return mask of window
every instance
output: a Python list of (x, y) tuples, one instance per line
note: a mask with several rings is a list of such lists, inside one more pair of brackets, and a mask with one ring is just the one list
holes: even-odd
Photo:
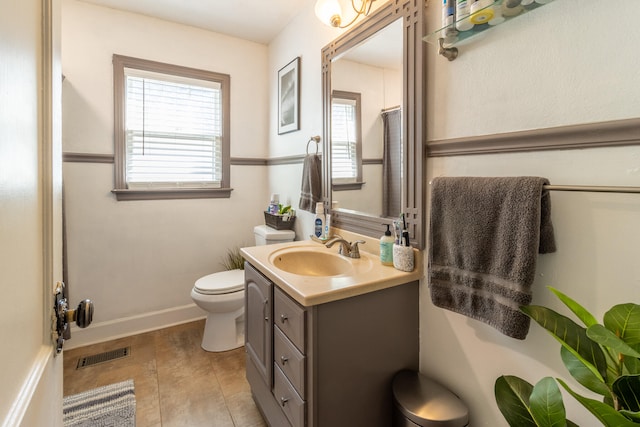
[(229, 89), (230, 79), (228, 75), (138, 59), (114, 55), (115, 149), (115, 187), (114, 192), (119, 200), (218, 197), (229, 197), (231, 189), (229, 185)]
[(331, 153), (332, 185), (334, 190), (359, 189), (362, 184), (362, 161), (360, 93), (334, 91), (332, 98), (331, 129)]

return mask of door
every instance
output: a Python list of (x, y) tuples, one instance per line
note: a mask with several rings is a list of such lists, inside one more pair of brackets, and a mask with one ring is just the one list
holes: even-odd
[(0, 326), (3, 332), (3, 349), (0, 353), (0, 376), (3, 384), (0, 388), (0, 423), (4, 426), (62, 426), (62, 356), (57, 356), (51, 341), (52, 290), (56, 281), (62, 280), (61, 183), (61, 73), (59, 57), (59, 21), (60, 6), (58, 0), (0, 0), (0, 107), (0, 270), (2, 274), (1, 288), (5, 303), (0, 313)]

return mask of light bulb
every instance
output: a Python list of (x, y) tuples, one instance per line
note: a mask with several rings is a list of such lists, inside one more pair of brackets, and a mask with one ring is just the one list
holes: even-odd
[(341, 22), (341, 13), (342, 13), (340, 5), (337, 0), (317, 0), (315, 7), (315, 13), (319, 20), (326, 25), (336, 27), (340, 26)]

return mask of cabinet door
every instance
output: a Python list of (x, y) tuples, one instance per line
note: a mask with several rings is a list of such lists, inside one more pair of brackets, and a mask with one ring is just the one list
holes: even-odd
[(245, 262), (245, 348), (249, 357), (259, 371), (268, 387), (272, 388), (272, 325), (271, 321), (272, 315), (272, 300), (273, 284), (249, 264)]

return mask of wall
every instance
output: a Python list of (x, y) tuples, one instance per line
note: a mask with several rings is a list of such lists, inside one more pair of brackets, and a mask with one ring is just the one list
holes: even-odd
[[(269, 45), (268, 73), (269, 91), (269, 154), (271, 158), (305, 155), (308, 140), (312, 135), (322, 135), (322, 121), (321, 48), (327, 43), (343, 31), (324, 26), (314, 17), (313, 2), (309, 2), (309, 7), (303, 10)], [(281, 135), (277, 131), (278, 98), (277, 75), (278, 71), (296, 57), (300, 57), (300, 130)], [(299, 201), (303, 166), (301, 162), (289, 164), (278, 164), (270, 167), (268, 172), (270, 192), (280, 194), (281, 200), (297, 208)], [(297, 239), (303, 239), (313, 234), (313, 213), (298, 210), (295, 228)], [(309, 152), (316, 151), (312, 141), (309, 145)], [(322, 141), (319, 150), (322, 155)]]
[[(197, 278), (223, 269), (221, 262), (230, 247), (254, 245), (253, 226), (264, 223), (261, 212), (268, 202), (267, 167), (231, 164), (231, 185), (233, 189), (230, 199), (169, 200), (117, 202), (113, 193), (113, 163), (88, 163), (66, 162), (64, 168), (69, 277), (72, 305), (84, 298), (91, 298), (95, 304), (94, 326), (85, 330), (74, 330), (71, 346), (202, 316), (203, 312), (192, 303), (189, 292)], [(65, 0), (62, 9), (62, 60), (65, 79), (63, 89), (63, 150), (67, 153), (113, 154), (113, 112), (112, 57), (114, 53), (225, 73), (231, 75), (231, 157), (264, 159), (268, 154), (268, 119), (267, 46), (181, 25), (71, 0)]]
[[(578, 0), (558, 0), (489, 32), (461, 48), (459, 58), (452, 62), (436, 55), (436, 47), (429, 46), (428, 114), (427, 127), (429, 140), (443, 139), (629, 118), (640, 116), (640, 76), (637, 72), (640, 60), (635, 42), (640, 36), (640, 28), (632, 17), (640, 13), (640, 4), (631, 0), (611, 2), (582, 2)], [(539, 256), (537, 276), (533, 286), (534, 303), (562, 309), (545, 286), (553, 286), (578, 300), (601, 320), (604, 312), (614, 304), (639, 300), (640, 271), (637, 246), (633, 242), (639, 238), (640, 202), (638, 195), (552, 192), (552, 213), (558, 248), (557, 253)], [(519, 341), (506, 337), (484, 324), (432, 306), (425, 282), (421, 298), (421, 370), (454, 389), (470, 407), (474, 426), (506, 425), (494, 402), (493, 383), (502, 374), (518, 375), (533, 383), (546, 376), (563, 377), (583, 393), (583, 388), (575, 384), (560, 361), (558, 343), (537, 325), (532, 325), (527, 340)], [(494, 176), (527, 175), (546, 176), (554, 184), (640, 186), (640, 147), (616, 148), (434, 158), (427, 161), (428, 180), (438, 176)], [(581, 425), (596, 425), (597, 421), (570, 397), (565, 397), (569, 418)], [(439, 17), (430, 6), (429, 28), (437, 29)], [(624, 38), (616, 35), (624, 27)]]

